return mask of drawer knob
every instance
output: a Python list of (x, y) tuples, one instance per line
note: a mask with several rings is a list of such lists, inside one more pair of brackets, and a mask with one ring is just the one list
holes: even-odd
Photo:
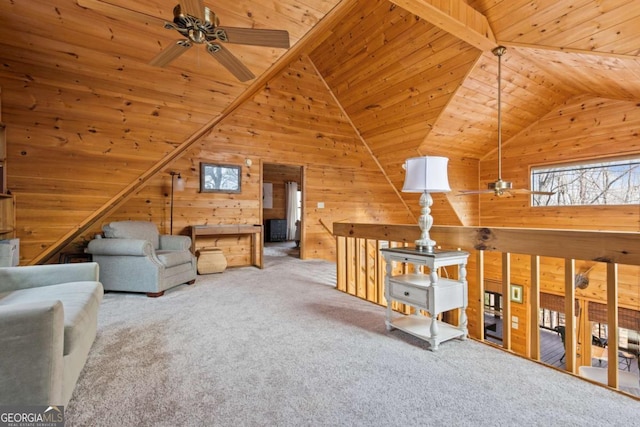
[(404, 296), (408, 296), (411, 294), (407, 291), (405, 291), (404, 294)]

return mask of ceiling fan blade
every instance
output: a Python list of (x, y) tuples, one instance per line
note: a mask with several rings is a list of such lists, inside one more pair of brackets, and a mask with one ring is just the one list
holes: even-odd
[(163, 67), (169, 64), (169, 63), (188, 50), (192, 45), (190, 41), (185, 39), (177, 41), (163, 50), (148, 63), (153, 66)]
[(215, 33), (217, 38), (221, 41), (230, 43), (239, 44), (270, 47), (283, 48), (290, 48), (289, 33), (285, 30), (261, 29), (248, 28), (228, 27), (216, 27)]
[(457, 195), (458, 196), (472, 195), (485, 194), (492, 194), (496, 191), (492, 190), (460, 190)]
[(204, 11), (204, 5), (202, 0), (180, 0), (181, 12), (186, 15), (190, 15), (199, 19), (202, 20)]
[(458, 196), (474, 195), (487, 194), (493, 194), (499, 197), (511, 197), (516, 195), (514, 194), (523, 194), (546, 195), (554, 195), (554, 192), (534, 191), (529, 190), (525, 189), (509, 189), (507, 190), (499, 191), (493, 190), (460, 190), (457, 195)]
[(536, 191), (530, 191), (530, 194), (539, 195), (555, 195), (555, 192)]
[(207, 43), (207, 51), (222, 65), (239, 80), (243, 82), (253, 79), (255, 76), (245, 65), (225, 48), (221, 45), (216, 43)]
[(556, 193), (552, 192), (538, 191), (534, 191), (526, 189), (512, 189), (508, 191), (519, 194), (524, 194), (543, 195), (553, 195)]

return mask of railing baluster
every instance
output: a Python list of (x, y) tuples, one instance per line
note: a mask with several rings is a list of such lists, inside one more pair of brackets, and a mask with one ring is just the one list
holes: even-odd
[(347, 293), (356, 296), (356, 288), (355, 277), (356, 273), (355, 250), (355, 238), (349, 238), (347, 242), (346, 249), (346, 255), (347, 261), (346, 265), (347, 287)]
[(476, 332), (476, 336), (481, 338), (484, 342), (485, 338), (484, 309), (484, 285), (485, 281), (484, 276), (484, 251), (478, 250), (476, 258), (476, 272), (478, 292), (478, 298), (476, 308), (478, 315)]
[(346, 250), (347, 238), (342, 236), (336, 236), (336, 255), (337, 259), (336, 262), (337, 274), (336, 278), (337, 282), (337, 289), (345, 293), (347, 289), (346, 282), (346, 266), (347, 262), (346, 255)]
[(503, 348), (511, 351), (511, 297), (510, 281), (511, 273), (511, 267), (510, 252), (502, 252), (502, 309), (503, 307), (502, 318)]
[(356, 296), (366, 300), (367, 295), (366, 288), (366, 250), (366, 240), (362, 238), (357, 238), (355, 244), (355, 248), (356, 252), (355, 256), (356, 264), (355, 272), (356, 286)]
[(618, 268), (616, 263), (607, 263), (607, 305), (608, 311), (607, 315), (608, 333), (608, 386), (618, 388), (619, 384), (618, 359), (618, 344), (619, 340), (618, 317)]
[(529, 320), (530, 332), (529, 358), (539, 361), (541, 352), (540, 345), (540, 332), (539, 323), (540, 301), (540, 256), (532, 255), (531, 258), (531, 282), (529, 299), (530, 303), (530, 318)]
[(566, 370), (573, 373), (577, 373), (576, 354), (576, 331), (575, 308), (575, 259), (565, 259), (565, 332)]

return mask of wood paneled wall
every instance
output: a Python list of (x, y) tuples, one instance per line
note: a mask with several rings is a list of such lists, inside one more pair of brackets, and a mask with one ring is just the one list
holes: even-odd
[[(261, 223), (259, 161), (309, 166), (305, 204), (309, 257), (333, 259), (334, 244), (325, 226), (335, 221), (364, 222), (414, 223), (414, 219), (391, 188), (311, 66), (302, 58), (283, 75), (273, 81), (252, 100), (218, 126), (205, 138), (152, 182), (110, 219), (142, 219), (156, 222), (163, 232), (168, 232), (169, 210), (170, 170), (180, 171), (187, 182), (187, 190), (174, 196), (174, 232), (188, 234), (188, 225), (198, 223)], [(21, 254), (25, 263), (58, 237), (87, 216), (175, 145), (161, 140), (179, 140), (175, 126), (156, 129), (150, 133), (155, 146), (166, 146), (164, 150), (154, 150), (130, 129), (107, 117), (83, 115), (88, 110), (120, 107), (130, 124), (136, 123), (135, 114), (126, 113), (146, 106), (140, 101), (130, 103), (117, 96), (94, 96), (78, 88), (51, 89), (47, 84), (33, 82), (24, 87), (16, 81), (9, 80), (3, 91), (4, 118), (7, 124), (9, 189), (16, 195), (18, 235), (22, 241)], [(507, 142), (504, 149), (504, 177), (519, 187), (528, 187), (528, 164), (547, 164), (565, 159), (638, 153), (639, 147), (634, 137), (640, 119), (635, 103), (600, 99), (576, 99), (548, 115)], [(531, 208), (526, 196), (504, 199), (480, 196), (481, 225), (639, 230), (640, 207), (564, 208)], [(202, 160), (243, 165), (243, 193), (239, 195), (199, 194), (199, 164)], [(480, 163), (483, 186), (496, 176), (496, 156), (489, 156)], [(435, 196), (434, 215), (437, 224), (456, 225), (449, 215), (438, 215), (441, 204), (450, 209), (441, 197), (459, 197), (453, 194)], [(450, 178), (454, 187), (459, 171), (474, 169), (463, 165), (470, 159), (453, 159), (452, 164), (461, 163)], [(48, 104), (66, 105), (68, 115), (62, 119)], [(194, 131), (205, 118), (199, 115), (195, 123), (184, 121), (186, 132)], [(248, 258), (248, 248), (240, 240), (237, 251)], [(408, 199), (409, 208), (417, 211), (417, 200)], [(83, 239), (88, 239), (99, 230), (86, 232)], [(246, 158), (252, 159), (253, 167), (244, 166)], [(325, 209), (317, 209), (317, 202), (325, 202)], [(557, 142), (549, 144), (549, 134)], [(524, 164), (522, 158), (532, 159)]]
[[(162, 231), (168, 232), (170, 180), (169, 170), (179, 171), (186, 182), (186, 190), (174, 194), (174, 234), (188, 234), (190, 224), (258, 224), (262, 223), (260, 162), (306, 166), (304, 204), (305, 249), (303, 257), (335, 260), (335, 241), (330, 231), (331, 223), (339, 221), (410, 223), (414, 220), (391, 186), (383, 178), (377, 165), (325, 89), (314, 69), (302, 57), (281, 76), (275, 79), (261, 92), (218, 125), (211, 133), (200, 140), (163, 174), (155, 179), (109, 219), (141, 219), (156, 222)], [(209, 162), (242, 165), (242, 194), (199, 193), (199, 162)], [(231, 266), (248, 264), (249, 250), (248, 239), (225, 238), (214, 241), (202, 240), (202, 245), (223, 247)], [(252, 160), (252, 167), (244, 166), (247, 158)], [(318, 202), (324, 203), (324, 208), (318, 208)]]
[[(169, 230), (169, 171), (180, 171), (187, 182), (187, 190), (174, 196), (174, 232), (187, 234), (190, 223), (262, 223), (260, 162), (306, 166), (305, 222), (308, 256), (333, 259), (334, 243), (326, 227), (336, 221), (415, 223), (418, 196), (401, 194), (403, 160), (416, 155), (446, 155), (450, 157), (450, 182), (454, 190), (476, 188), (479, 175), (481, 188), (497, 174), (495, 154), (478, 160), (495, 125), (485, 115), (495, 111), (495, 58), (387, 1), (356, 1), (327, 38), (310, 45), (286, 72), (268, 82), (253, 98), (224, 119), (107, 220), (128, 218), (154, 221), (164, 233)], [(84, 9), (71, 0), (52, 4), (39, 0), (37, 8), (18, 2), (7, 2), (3, 9), (12, 18), (3, 29), (2, 54), (3, 118), (7, 126), (8, 187), (16, 197), (17, 236), (21, 238), (22, 263), (28, 262), (132, 183), (217, 115), (247, 88), (223, 74), (214, 75), (195, 54), (166, 69), (151, 68), (145, 63), (167, 38), (163, 28), (149, 29), (143, 38), (129, 22)], [(532, 111), (506, 105), (504, 177), (518, 186), (528, 187), (528, 166), (572, 159), (638, 153), (638, 114), (635, 102), (593, 98), (576, 98), (544, 115), (547, 110), (571, 94), (584, 93), (606, 74), (634, 62), (628, 59), (617, 66), (591, 58), (579, 76), (593, 76), (588, 84), (570, 85), (578, 56), (566, 57), (561, 61), (525, 62), (530, 58), (549, 58), (534, 49), (512, 48), (505, 62), (506, 95), (524, 99)], [(460, 197), (453, 193), (435, 196), (433, 214), (436, 224), (640, 230), (640, 208), (530, 208), (527, 196), (496, 200), (490, 196)], [(238, 195), (199, 193), (199, 163), (203, 161), (243, 165), (243, 192)], [(594, 90), (632, 99), (634, 92), (614, 88), (626, 79), (615, 78)], [(308, 16), (318, 19), (335, 3), (322, 1)], [(270, 65), (247, 52), (256, 71)], [(244, 241), (237, 241), (228, 251), (248, 252)], [(98, 225), (81, 236), (86, 240), (100, 230)], [(296, 41), (306, 33), (301, 25), (292, 37)], [(278, 56), (278, 52), (264, 50), (265, 59)], [(11, 37), (20, 27), (26, 29), (19, 38)], [(38, 24), (43, 22), (56, 29), (55, 34)], [(615, 76), (632, 77), (629, 70)], [(244, 167), (247, 157), (254, 163)]]
[[(591, 159), (640, 154), (640, 142), (637, 136), (640, 132), (640, 106), (635, 102), (600, 98), (581, 97), (571, 99), (504, 143), (503, 150), (503, 179), (513, 182), (514, 188), (530, 188), (529, 172), (532, 166), (553, 164)], [(538, 207), (531, 207), (529, 198), (527, 194), (509, 198), (497, 198), (492, 195), (480, 197), (480, 225), (488, 226), (547, 228), (640, 231), (640, 206)], [(495, 152), (480, 162), (480, 188), (486, 188), (486, 183), (497, 179), (497, 158)]]
[[(586, 97), (571, 98), (560, 108), (554, 110), (506, 142), (503, 148), (503, 179), (512, 181), (515, 188), (529, 188), (529, 173), (532, 166), (584, 160), (595, 158), (606, 158), (640, 153), (640, 145), (637, 136), (640, 131), (640, 109), (636, 102)], [(531, 207), (529, 195), (519, 195), (508, 198), (499, 198), (492, 195), (482, 195), (480, 199), (480, 226), (636, 231), (640, 231), (640, 206), (536, 207)], [(585, 289), (576, 289), (576, 296), (591, 301), (606, 301), (606, 286), (605, 265), (579, 261), (576, 265), (576, 273), (584, 272), (594, 267), (589, 273), (590, 285)], [(640, 310), (640, 292), (638, 288), (639, 267), (622, 265), (619, 269), (619, 306)], [(540, 262), (544, 273), (541, 279), (541, 291), (560, 295), (564, 293), (564, 259), (543, 257)], [(513, 254), (511, 261), (511, 282), (524, 285), (525, 299), (529, 297), (530, 275), (530, 257)], [(481, 180), (480, 188), (486, 188), (486, 183), (495, 180), (497, 175), (497, 159), (495, 152), (480, 162)], [(502, 274), (500, 257), (487, 252), (485, 272), (487, 278), (500, 280)], [(514, 342), (522, 345), (526, 342), (514, 336)], [(514, 311), (521, 305), (515, 304)]]
[[(346, 114), (384, 170), (387, 177), (400, 192), (404, 178), (403, 163), (407, 158), (423, 155), (443, 155), (454, 158), (450, 163), (451, 177), (460, 178), (452, 181), (452, 188), (463, 189), (470, 182), (477, 183), (477, 168), (467, 168), (474, 163), (451, 153), (459, 149), (448, 144), (425, 143), (425, 139), (480, 54), (478, 50), (408, 11), (382, 0), (360, 1), (360, 7), (349, 12), (328, 42), (310, 53), (310, 58), (323, 76), (329, 89), (339, 102)], [(433, 215), (440, 224), (461, 225), (465, 222), (477, 222), (477, 205), (465, 200), (436, 195), (434, 199)], [(415, 215), (419, 215), (418, 197), (410, 194), (400, 194)]]
[[(279, 211), (263, 212), (261, 182), (270, 180), (264, 163), (305, 167), (302, 257), (335, 260), (334, 222), (416, 224), (418, 195), (401, 193), (404, 159), (420, 155), (443, 155), (450, 158), (449, 177), (453, 193), (434, 195), (433, 215), (436, 225), (459, 225), (599, 229), (640, 231), (640, 207), (531, 208), (528, 197), (457, 196), (455, 190), (481, 188), (497, 178), (496, 137), (496, 57), (385, 0), (320, 1), (312, 2), (278, 2), (277, 11), (258, 3), (221, 2), (227, 24), (260, 28), (288, 28), (295, 43), (337, 3), (345, 13), (304, 48), (287, 50), (287, 59), (303, 55), (219, 123), (154, 178), (114, 214), (102, 220), (136, 219), (154, 222), (164, 234), (170, 232), (170, 171), (179, 171), (186, 182), (186, 191), (174, 193), (174, 234), (189, 234), (190, 224), (261, 224), (263, 219), (283, 216)], [(240, 83), (195, 52), (164, 69), (149, 67), (147, 61), (172, 39), (162, 27), (133, 22), (127, 8), (157, 16), (170, 16), (171, 5), (120, 1), (125, 18), (79, 7), (75, 0), (51, 1), (2, 2), (1, 55), (2, 117), (7, 126), (7, 187), (15, 195), (17, 235), (21, 240), (21, 263), (25, 265), (134, 182), (217, 116), (221, 118), (251, 83)], [(600, 16), (600, 2), (577, 9), (577, 19), (567, 2), (513, 2), (469, 1), (486, 15), (499, 40), (527, 42), (521, 47), (511, 45), (504, 61), (504, 150), (503, 177), (517, 187), (528, 188), (530, 166), (640, 152), (636, 38), (619, 18), (638, 8), (618, 5), (605, 14), (610, 24), (595, 32), (601, 43), (592, 44), (593, 16)], [(199, 162), (242, 165), (242, 194), (199, 193)], [(198, 245), (222, 247), (231, 266), (249, 264), (249, 238), (233, 236), (200, 240)], [(280, 50), (234, 46), (234, 51), (258, 76), (284, 53)], [(639, 310), (638, 271), (624, 267), (619, 271), (620, 305)], [(563, 259), (543, 259), (542, 291), (562, 293)], [(591, 286), (576, 293), (587, 300), (602, 301), (606, 292), (603, 267), (597, 264), (590, 273)], [(525, 303), (529, 297), (529, 257), (512, 255), (511, 282), (525, 285)], [(500, 259), (487, 258), (486, 278), (500, 280)], [(96, 224), (66, 250), (77, 250), (101, 228)], [(512, 337), (515, 351), (526, 344), (525, 327)], [(630, 55), (626, 58), (591, 55), (593, 50)], [(584, 53), (567, 55), (566, 47), (585, 49)], [(532, 16), (549, 31), (532, 28)], [(584, 36), (568, 45), (562, 39), (571, 40), (576, 31)], [(613, 46), (621, 31), (628, 42)], [(559, 51), (536, 48), (536, 40)], [(476, 290), (470, 289), (470, 299), (481, 300)], [(514, 306), (512, 315), (528, 318)], [(579, 262), (577, 271), (592, 267)]]

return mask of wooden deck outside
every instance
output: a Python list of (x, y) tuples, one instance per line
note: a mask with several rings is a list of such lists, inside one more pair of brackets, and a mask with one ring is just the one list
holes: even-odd
[[(541, 362), (560, 369), (566, 370), (566, 358), (563, 358), (565, 351), (560, 335), (556, 332), (545, 328), (540, 328), (541, 356)], [(496, 327), (494, 331), (490, 329), (485, 337), (486, 341), (501, 345), (501, 339), (497, 338), (501, 336), (502, 332), (502, 324), (501, 319), (487, 315), (485, 318), (485, 324), (495, 323)], [(640, 373), (637, 358), (629, 358), (619, 357), (619, 370), (634, 373), (639, 378), (639, 387), (636, 391), (632, 393), (640, 396)], [(592, 360), (592, 366), (605, 368), (609, 365), (606, 360), (601, 360), (595, 357)]]

